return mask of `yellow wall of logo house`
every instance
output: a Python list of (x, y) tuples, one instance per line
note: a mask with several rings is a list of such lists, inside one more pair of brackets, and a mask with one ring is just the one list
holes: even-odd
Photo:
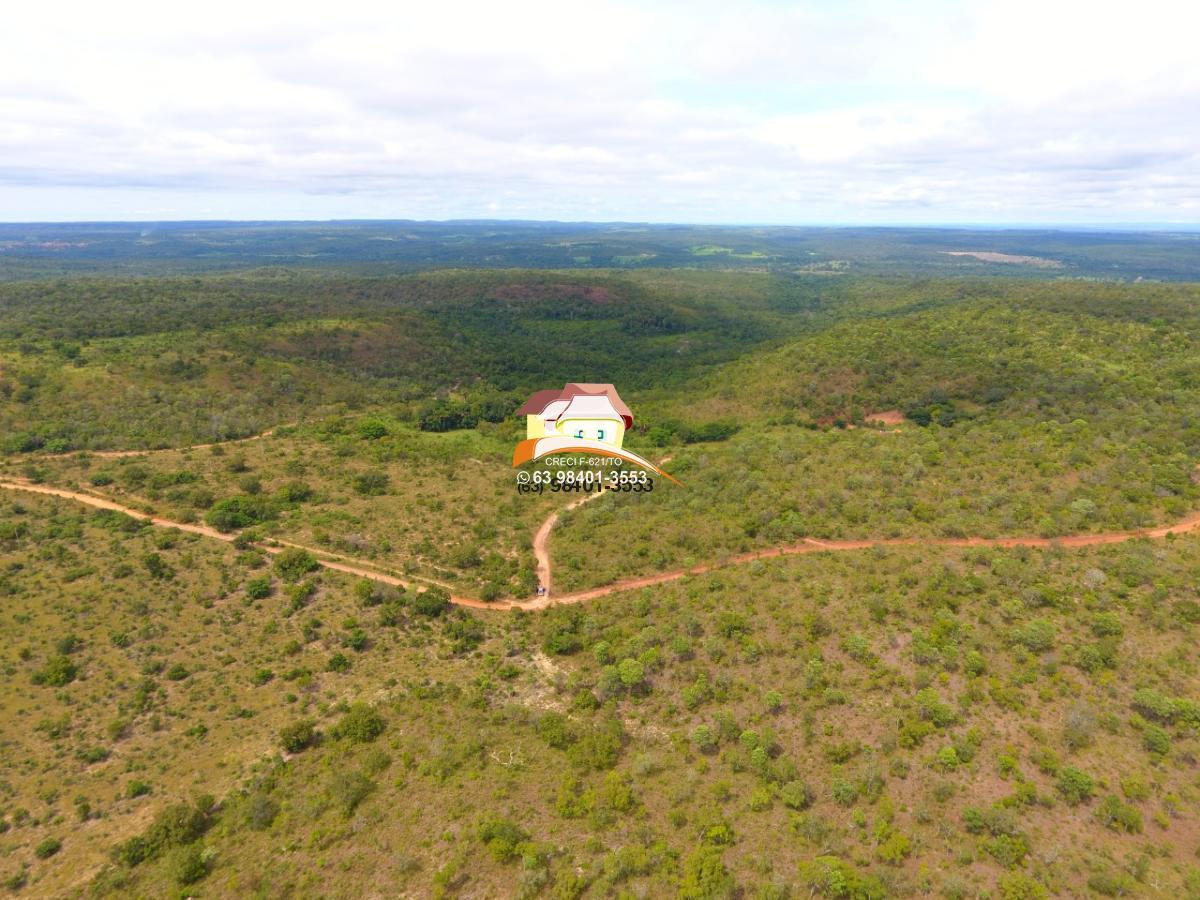
[(554, 430), (547, 430), (541, 416), (527, 415), (527, 437), (533, 439), (558, 436), (599, 440), (621, 448), (625, 429), (621, 416), (615, 415), (610, 418), (580, 418), (560, 419), (552, 424)]
[(541, 411), (527, 414), (527, 438), (534, 439), (549, 437), (563, 437), (598, 441), (621, 448), (626, 427), (624, 419), (607, 396), (580, 394), (566, 399), (558, 399), (551, 402)]

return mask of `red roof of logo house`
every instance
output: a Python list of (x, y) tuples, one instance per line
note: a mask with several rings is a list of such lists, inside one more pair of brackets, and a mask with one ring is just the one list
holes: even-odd
[(624, 419), (626, 429), (632, 426), (633, 418), (632, 413), (619, 396), (614, 386), (608, 383), (567, 383), (561, 391), (551, 389), (539, 391), (532, 395), (526, 403), (516, 411), (518, 415), (537, 415), (543, 412), (550, 403), (562, 400), (570, 400), (578, 396), (606, 396), (613, 408)]

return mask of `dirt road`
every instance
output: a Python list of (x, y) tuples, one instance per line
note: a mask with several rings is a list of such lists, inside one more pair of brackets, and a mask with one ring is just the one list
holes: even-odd
[(297, 423), (291, 423), (287, 425), (277, 426), (260, 433), (243, 438), (231, 439), (224, 441), (189, 445), (181, 448), (162, 448), (142, 450), (74, 450), (63, 453), (47, 454), (50, 458), (60, 458), (86, 455), (95, 458), (125, 458), (184, 450), (203, 450), (218, 446), (226, 446), (256, 441), (271, 436), (280, 428), (290, 427)]
[[(77, 502), (96, 508), (119, 512), (160, 527), (171, 528), (231, 543), (237, 535), (221, 532), (208, 526), (181, 522), (150, 515), (138, 510), (92, 494), (23, 481), (0, 481), (0, 489), (52, 496)], [(426, 585), (353, 562), (347, 557), (288, 541), (279, 540), (257, 545), (266, 552), (276, 554), (287, 548), (303, 549), (312, 554), (323, 567), (394, 586), (423, 589)], [(509, 609), (513, 605), (503, 601), (491, 602), (451, 595), (451, 602), (463, 606), (482, 609)], [(443, 583), (430, 580), (430, 582), (445, 587)]]
[(543, 522), (535, 534), (533, 542), (533, 550), (537, 564), (536, 567), (538, 582), (545, 590), (545, 597), (549, 597), (552, 590), (552, 570), (549, 552), (549, 537), (563, 512), (577, 508), (604, 495), (603, 490), (574, 500), (565, 507), (550, 514)]
[[(549, 546), (550, 534), (564, 512), (572, 510), (603, 496), (607, 491), (598, 491), (576, 499), (561, 509), (553, 512), (545, 519), (535, 534), (533, 544), (538, 582), (545, 589), (543, 595), (534, 602), (543, 606), (547, 604), (552, 596), (552, 567)], [(661, 467), (672, 461), (673, 455), (666, 455), (656, 464)]]
[[(699, 565), (623, 580), (599, 587), (552, 597), (548, 594), (528, 601), (511, 600), (490, 602), (451, 594), (451, 603), (469, 608), (493, 610), (538, 610), (554, 605), (584, 602), (620, 592), (664, 583), (734, 565), (784, 556), (815, 553), (859, 551), (876, 547), (982, 547), (1079, 548), (1120, 543), (1137, 539), (1158, 539), (1171, 535), (1186, 534), (1200, 529), (1199, 511), (1173, 524), (1142, 530), (1074, 535), (1056, 538), (1029, 536), (994, 538), (922, 538), (842, 540), (827, 541), (809, 538), (793, 544), (754, 551)], [(51, 496), (74, 501), (96, 508), (117, 511), (159, 526), (229, 542), (235, 537), (204, 525), (178, 522), (147, 514), (96, 495), (17, 480), (0, 481), (0, 489)], [(322, 550), (286, 541), (261, 546), (266, 552), (277, 553), (286, 547), (296, 547), (310, 552), (323, 567), (394, 586), (421, 589), (426, 586)], [(549, 536), (560, 515), (559, 510), (545, 520), (535, 536), (535, 553), (538, 559), (539, 577), (544, 577), (543, 584), (550, 584)], [(566, 510), (604, 495), (599, 492), (573, 501)]]

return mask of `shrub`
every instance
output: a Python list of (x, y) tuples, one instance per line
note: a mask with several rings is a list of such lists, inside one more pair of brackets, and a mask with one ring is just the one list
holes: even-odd
[(556, 628), (549, 632), (543, 643), (544, 650), (549, 654), (562, 655), (569, 655), (577, 652), (583, 648), (582, 638), (575, 631), (573, 625), (564, 625)]
[(835, 777), (832, 782), (831, 787), (831, 791), (833, 798), (839, 805), (847, 807), (851, 806), (858, 800), (858, 789), (854, 783), (842, 777)]
[(59, 687), (64, 686), (74, 681), (78, 674), (78, 667), (67, 655), (59, 654), (49, 658), (43, 668), (34, 673), (33, 680), (35, 684)]
[(1095, 714), (1091, 707), (1084, 703), (1076, 703), (1067, 712), (1064, 723), (1063, 741), (1070, 750), (1081, 749), (1091, 744), (1094, 739), (1097, 724)]
[(983, 814), (978, 808), (972, 807), (966, 807), (963, 812), (963, 821), (965, 829), (970, 833), (975, 834), (981, 834), (986, 828), (986, 822)]
[(443, 588), (436, 586), (431, 586), (423, 591), (416, 593), (412, 600), (412, 607), (416, 613), (429, 617), (438, 617), (445, 613), (451, 606), (449, 593)]
[(1110, 639), (1094, 644), (1089, 644), (1078, 648), (1075, 657), (1075, 664), (1082, 670), (1089, 673), (1094, 673), (1103, 669), (1116, 669), (1118, 665), (1116, 646)]
[(1023, 873), (1017, 872), (1009, 872), (1000, 878), (998, 884), (999, 893), (1001, 900), (1044, 900), (1050, 896), (1048, 890), (1041, 884)]
[(209, 857), (199, 845), (190, 845), (178, 848), (172, 855), (168, 867), (171, 876), (178, 885), (189, 885), (201, 880), (208, 874), (209, 864)]
[(626, 735), (619, 719), (615, 717), (608, 717), (581, 733), (578, 740), (568, 749), (568, 756), (572, 763), (582, 769), (608, 770), (612, 768), (619, 759)]
[(151, 849), (146, 839), (140, 836), (133, 836), (115, 847), (112, 852), (113, 858), (120, 864), (127, 867), (134, 867), (150, 857)]
[(286, 483), (275, 492), (275, 496), (278, 501), (287, 505), (293, 505), (305, 502), (313, 496), (313, 489), (304, 482), (294, 480)]
[(331, 779), (329, 791), (330, 797), (345, 817), (349, 818), (357, 807), (374, 791), (375, 785), (363, 772), (336, 772)]
[(99, 747), (91, 747), (79, 753), (79, 758), (88, 764), (92, 764), (106, 760), (109, 756), (110, 752), (107, 748)]
[(1091, 627), (1094, 634), (1100, 637), (1119, 637), (1123, 635), (1124, 629), (1122, 622), (1118, 614), (1111, 612), (1101, 612), (1094, 616), (1091, 623)]
[(723, 862), (721, 850), (710, 846), (701, 846), (690, 853), (683, 862), (679, 888), (679, 897), (683, 900), (719, 900), (736, 896), (736, 885)]
[(171, 580), (174, 576), (175, 572), (159, 553), (152, 552), (145, 554), (142, 558), (143, 565), (152, 577), (159, 580)]
[(200, 837), (208, 826), (212, 803), (206, 797), (194, 806), (187, 804), (175, 804), (160, 811), (145, 834), (131, 838), (115, 848), (114, 855), (118, 861), (127, 866), (134, 866), (171, 848), (191, 843)]
[(365, 419), (358, 424), (357, 429), (359, 435), (365, 439), (372, 440), (376, 440), (388, 435), (389, 431), (387, 425), (382, 421), (378, 419)]
[(954, 723), (957, 717), (953, 709), (943, 701), (936, 691), (931, 688), (926, 688), (917, 693), (915, 700), (922, 719), (930, 722), (937, 727), (945, 727)]
[(249, 580), (245, 588), (246, 596), (251, 599), (263, 599), (267, 597), (271, 594), (271, 580), (269, 576), (263, 576)]
[(480, 821), (477, 831), (479, 839), (498, 862), (508, 862), (519, 856), (519, 847), (529, 839), (529, 834), (511, 821), (500, 817), (486, 817)]
[(383, 471), (369, 471), (355, 475), (352, 481), (353, 489), (359, 494), (365, 496), (377, 496), (385, 494), (390, 482), (389, 476)]
[(125, 792), (126, 798), (132, 799), (150, 794), (152, 789), (150, 784), (140, 779), (134, 779), (128, 783)]
[(1047, 619), (1035, 619), (1023, 624), (1013, 631), (1011, 638), (1014, 643), (1023, 647), (1033, 653), (1043, 653), (1048, 651), (1053, 647), (1056, 630), (1053, 624)]
[(332, 654), (326, 666), (328, 672), (344, 672), (349, 670), (351, 666), (351, 660), (340, 652)]
[(384, 719), (370, 706), (364, 703), (357, 703), (352, 705), (332, 731), (333, 736), (337, 738), (344, 738), (356, 743), (363, 743), (372, 741), (382, 733), (386, 727)]
[(61, 839), (54, 837), (47, 837), (35, 846), (34, 851), (34, 855), (39, 859), (46, 859), (58, 853), (62, 846)]
[(694, 710), (713, 697), (713, 689), (706, 674), (700, 673), (694, 682), (683, 690), (682, 697), (685, 706), (690, 710)]
[(1167, 755), (1170, 748), (1170, 735), (1166, 730), (1159, 726), (1148, 722), (1142, 731), (1143, 745), (1148, 752), (1161, 756)]
[(1181, 600), (1176, 603), (1174, 607), (1174, 613), (1183, 621), (1188, 624), (1200, 624), (1200, 603), (1190, 600)]
[(180, 681), (186, 679), (190, 674), (187, 668), (180, 663), (174, 663), (165, 673), (165, 677), (173, 681)]
[(28, 881), (28, 873), (27, 869), (23, 868), (4, 879), (2, 883), (5, 888), (11, 892), (17, 892), (27, 885)]
[(304, 575), (317, 569), (319, 564), (315, 557), (308, 551), (300, 548), (285, 548), (276, 557), (274, 564), (274, 569), (283, 580), (294, 583), (300, 580)]
[(876, 847), (876, 855), (882, 861), (890, 865), (900, 866), (911, 853), (911, 842), (907, 836), (898, 831), (894, 831)]
[(1102, 824), (1111, 830), (1133, 834), (1142, 832), (1143, 826), (1141, 815), (1138, 810), (1124, 803), (1115, 795), (1108, 795), (1101, 803), (1097, 810), (1097, 817)]
[(850, 864), (834, 856), (826, 855), (801, 864), (799, 873), (801, 882), (814, 894), (837, 900), (881, 900), (888, 895), (883, 884), (876, 876), (861, 873)]
[(1058, 790), (1070, 805), (1078, 805), (1091, 799), (1095, 787), (1093, 779), (1088, 775), (1075, 767), (1065, 766), (1059, 772), (1056, 786)]
[(1103, 896), (1114, 897), (1130, 896), (1137, 893), (1137, 884), (1134, 879), (1123, 873), (1098, 872), (1088, 878), (1087, 884), (1090, 889)]
[(272, 500), (260, 494), (241, 494), (221, 500), (215, 503), (205, 516), (205, 521), (214, 528), (226, 532), (261, 524), (275, 518), (278, 514), (278, 509)]
[(811, 806), (815, 798), (815, 794), (811, 787), (803, 781), (793, 780), (783, 785), (780, 789), (780, 798), (786, 807), (796, 810), (803, 810)]
[(618, 665), (618, 671), (621, 683), (627, 688), (633, 689), (641, 685), (645, 678), (645, 671), (642, 663), (635, 659), (631, 658), (625, 658)]
[(360, 606), (367, 607), (377, 606), (382, 602), (383, 598), (381, 593), (377, 590), (375, 582), (369, 579), (363, 578), (356, 582), (353, 589), (354, 595)]
[(257, 792), (251, 795), (247, 804), (246, 816), (249, 826), (254, 830), (261, 831), (269, 828), (279, 813), (279, 806), (268, 794)]
[(539, 735), (548, 745), (556, 749), (565, 749), (576, 741), (577, 737), (564, 716), (555, 712), (550, 712), (539, 719), (536, 728)]
[(1149, 719), (1171, 724), (1175, 720), (1177, 713), (1176, 705), (1172, 699), (1156, 691), (1149, 689), (1142, 689), (1135, 692), (1132, 699), (1132, 705), (1137, 712)]
[(706, 754), (714, 752), (717, 748), (717, 739), (709, 725), (702, 724), (693, 729), (691, 736), (691, 740), (696, 749), (700, 752)]
[(1120, 785), (1122, 792), (1128, 799), (1136, 801), (1143, 801), (1149, 798), (1151, 794), (1150, 786), (1140, 775), (1132, 774), (1120, 780)]
[(934, 766), (939, 769), (947, 772), (952, 771), (959, 766), (960, 760), (955, 746), (945, 746), (938, 750), (934, 760)]
[(984, 843), (985, 850), (996, 859), (998, 863), (1008, 868), (1015, 868), (1022, 863), (1029, 850), (1028, 842), (1024, 836), (1019, 834), (998, 834)]
[(55, 646), (56, 651), (62, 655), (69, 655), (76, 652), (82, 647), (83, 643), (81, 639), (75, 634), (68, 634), (56, 641)]

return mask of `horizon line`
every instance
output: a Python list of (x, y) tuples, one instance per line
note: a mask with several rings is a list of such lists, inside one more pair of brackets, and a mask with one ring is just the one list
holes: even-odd
[(328, 218), (191, 218), (169, 219), (90, 219), (0, 220), (0, 228), (24, 226), (209, 225), (272, 225), (407, 224), (430, 225), (481, 224), (587, 226), (598, 227), (720, 228), (828, 229), (851, 230), (888, 229), (939, 230), (1017, 230), (1141, 232), (1200, 231), (1200, 220), (1191, 222), (1147, 221), (1073, 222), (1068, 220), (1048, 222), (996, 222), (992, 221), (934, 222), (881, 221), (877, 222), (823, 221), (785, 223), (775, 222), (702, 222), (613, 219), (609, 220), (463, 217), (437, 218), (332, 217)]

